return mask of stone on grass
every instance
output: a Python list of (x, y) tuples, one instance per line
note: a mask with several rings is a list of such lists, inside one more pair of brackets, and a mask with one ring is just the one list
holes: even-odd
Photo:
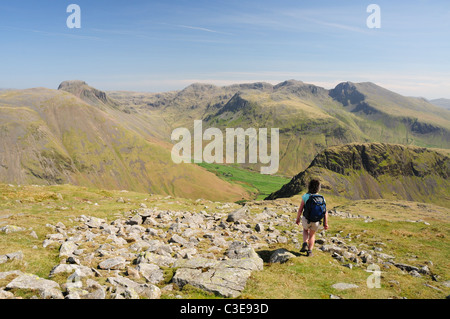
[(91, 228), (99, 228), (102, 224), (106, 223), (106, 221), (102, 219), (95, 217), (89, 217), (89, 219), (85, 222), (85, 226), (86, 225)]
[(99, 265), (98, 265), (100, 269), (109, 270), (113, 270), (124, 269), (126, 265), (126, 260), (122, 257), (113, 257), (115, 258), (110, 258), (99, 263)]
[(25, 228), (13, 225), (7, 225), (0, 228), (0, 232), (3, 232), (7, 234), (17, 232), (24, 231), (25, 229)]
[(59, 257), (68, 257), (74, 254), (72, 253), (79, 247), (72, 241), (66, 241), (61, 244), (59, 253)]
[(241, 258), (236, 258), (220, 261), (199, 257), (188, 260), (179, 260), (173, 265), (177, 270), (172, 282), (181, 288), (188, 284), (214, 294), (229, 298), (235, 298), (239, 296), (244, 289), (247, 281), (253, 270), (262, 270), (263, 261), (252, 248), (237, 243), (231, 245), (230, 257), (243, 257)]
[(149, 283), (156, 284), (164, 280), (164, 274), (160, 267), (154, 264), (145, 263), (141, 263), (136, 267), (139, 272)]
[(169, 239), (169, 243), (176, 243), (182, 245), (182, 246), (186, 246), (188, 243), (188, 241), (182, 237), (176, 234), (175, 234)]
[(8, 291), (3, 290), (5, 289), (0, 289), (0, 300), (7, 299), (13, 299), (15, 298), (14, 294)]
[(246, 205), (230, 213), (227, 217), (227, 222), (236, 222), (247, 218), (248, 207)]
[(271, 263), (284, 263), (288, 261), (290, 259), (295, 257), (295, 255), (283, 248), (282, 248), (274, 251), (271, 255), (269, 261)]
[(343, 290), (359, 288), (360, 287), (354, 284), (344, 283), (337, 283), (333, 285), (332, 284), (332, 288), (339, 290)]
[(114, 277), (108, 277), (107, 282), (111, 283), (114, 286), (132, 290), (136, 292), (139, 296), (144, 297), (150, 299), (159, 299), (161, 295), (160, 289), (156, 286), (152, 284), (140, 284), (129, 279), (121, 276)]
[(63, 273), (68, 273), (73, 274), (71, 273), (78, 272), (79, 277), (87, 277), (94, 276), (94, 271), (90, 268), (86, 266), (74, 264), (60, 264), (53, 267), (54, 268), (50, 271), (49, 278), (53, 277), (58, 274)]
[(41, 298), (46, 299), (63, 299), (63, 297), (59, 284), (54, 281), (41, 278), (35, 275), (31, 274), (22, 274), (9, 283), (6, 287), (8, 289), (22, 289), (35, 290), (40, 293)]

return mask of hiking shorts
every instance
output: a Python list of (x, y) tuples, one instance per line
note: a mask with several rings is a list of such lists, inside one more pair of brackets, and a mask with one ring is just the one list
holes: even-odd
[(315, 232), (317, 232), (320, 226), (320, 222), (308, 222), (308, 221), (302, 214), (302, 227), (307, 230), (311, 230)]

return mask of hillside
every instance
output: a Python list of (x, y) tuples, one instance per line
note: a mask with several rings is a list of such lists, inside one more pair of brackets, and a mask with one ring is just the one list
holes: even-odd
[[(207, 84), (193, 84), (180, 91), (160, 93), (107, 92), (111, 97), (141, 114), (145, 114), (149, 117), (160, 116), (168, 126), (169, 130), (179, 127), (186, 127), (192, 129), (194, 120), (203, 120), (204, 129), (212, 127), (223, 129), (230, 127), (255, 127), (280, 128), (280, 175), (291, 176), (306, 168), (319, 152), (331, 146), (357, 142), (383, 142), (445, 149), (450, 147), (450, 112), (421, 99), (405, 97), (371, 83), (358, 83), (344, 82), (329, 90), (293, 79), (275, 85), (261, 82), (220, 87)], [(257, 165), (243, 165), (254, 170), (259, 169)]]
[(450, 158), (440, 153), (423, 148), (411, 147), (389, 144), (367, 143), (365, 144), (352, 144), (333, 147), (327, 149), (317, 155), (308, 168), (297, 175), (287, 184), (277, 191), (268, 196), (267, 199), (273, 199), (292, 196), (307, 190), (307, 184), (312, 177), (319, 178), (323, 184), (323, 192), (351, 199), (390, 199), (440, 203), (441, 206), (450, 207), (449, 181), (450, 171)]
[(22, 184), (62, 184), (66, 183), (110, 189), (123, 189), (196, 198), (203, 196), (209, 198), (239, 200), (248, 196), (246, 191), (236, 185), (232, 185), (201, 168), (193, 165), (176, 165), (171, 161), (170, 148), (145, 138), (134, 130), (127, 129), (118, 118), (97, 107), (89, 105), (71, 93), (41, 88), (25, 90), (0, 93), (0, 145), (2, 150), (8, 150), (0, 153), (0, 180), (5, 183)]
[(348, 111), (356, 115), (361, 119), (370, 120), (361, 125), (361, 129), (367, 134), (379, 137), (374, 141), (429, 147), (449, 148), (450, 112), (436, 106), (423, 99), (406, 97), (400, 95), (369, 82), (361, 83), (356, 83), (347, 82), (337, 85), (335, 89), (330, 90), (330, 96), (344, 105)]
[(170, 134), (170, 128), (165, 122), (161, 115), (153, 113), (149, 114), (140, 112), (131, 105), (129, 100), (125, 103), (119, 99), (112, 98), (109, 94), (92, 87), (83, 81), (73, 80), (75, 81), (64, 81), (59, 85), (58, 90), (71, 93), (88, 104), (107, 113), (110, 117), (121, 123), (124, 127), (137, 133), (147, 140), (167, 148), (171, 148), (167, 138)]
[(450, 110), (450, 99), (440, 98), (442, 99), (438, 99), (430, 100), (429, 102), (437, 106), (441, 107), (445, 109)]
[[(68, 185), (50, 186), (17, 186), (0, 184), (0, 298), (77, 299), (193, 299), (218, 298), (233, 302), (230, 298), (247, 299), (445, 299), (450, 293), (448, 272), (449, 266), (449, 227), (450, 209), (435, 205), (412, 202), (380, 200), (372, 201), (346, 201), (336, 206), (337, 198), (329, 198), (330, 230), (317, 232), (313, 258), (299, 252), (302, 239), (301, 229), (294, 222), (299, 200), (251, 201), (243, 207), (235, 203), (185, 199), (142, 193), (93, 189)], [(376, 265), (381, 272), (377, 287), (369, 286), (378, 282), (371, 280)]]

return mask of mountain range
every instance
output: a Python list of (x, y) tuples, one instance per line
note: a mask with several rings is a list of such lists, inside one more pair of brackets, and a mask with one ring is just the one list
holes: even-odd
[[(192, 130), (194, 120), (203, 120), (203, 128), (216, 127), (223, 130), (228, 127), (280, 128), (280, 164), (279, 175), (291, 177), (306, 170), (317, 155), (329, 148), (354, 143), (387, 143), (414, 146), (448, 154), (450, 147), (450, 111), (421, 98), (406, 97), (369, 82), (361, 83), (344, 82), (329, 90), (293, 79), (274, 85), (262, 82), (219, 87), (208, 84), (195, 83), (179, 91), (152, 93), (117, 91), (103, 92), (82, 81), (63, 81), (57, 90), (42, 88), (0, 91), (0, 145), (3, 150), (0, 154), (0, 182), (18, 184), (59, 184), (66, 183), (110, 189), (124, 189), (158, 193), (191, 198), (208, 198), (218, 200), (236, 200), (248, 198), (248, 194), (243, 187), (225, 181), (201, 167), (191, 164), (176, 165), (171, 161), (170, 152), (173, 144), (170, 138), (172, 130), (181, 126)], [(258, 164), (242, 164), (243, 168), (259, 171)]]

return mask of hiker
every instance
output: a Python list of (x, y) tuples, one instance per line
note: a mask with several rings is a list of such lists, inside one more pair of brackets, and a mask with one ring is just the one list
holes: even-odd
[(307, 252), (307, 256), (311, 256), (315, 241), (315, 234), (319, 228), (322, 220), (324, 221), (324, 229), (326, 230), (329, 228), (328, 223), (328, 215), (326, 209), (326, 202), (322, 195), (318, 194), (321, 188), (320, 180), (312, 179), (309, 183), (308, 188), (308, 192), (302, 196), (302, 201), (297, 214), (296, 224), (299, 225), (301, 220), (303, 231), (303, 244), (300, 252)]

